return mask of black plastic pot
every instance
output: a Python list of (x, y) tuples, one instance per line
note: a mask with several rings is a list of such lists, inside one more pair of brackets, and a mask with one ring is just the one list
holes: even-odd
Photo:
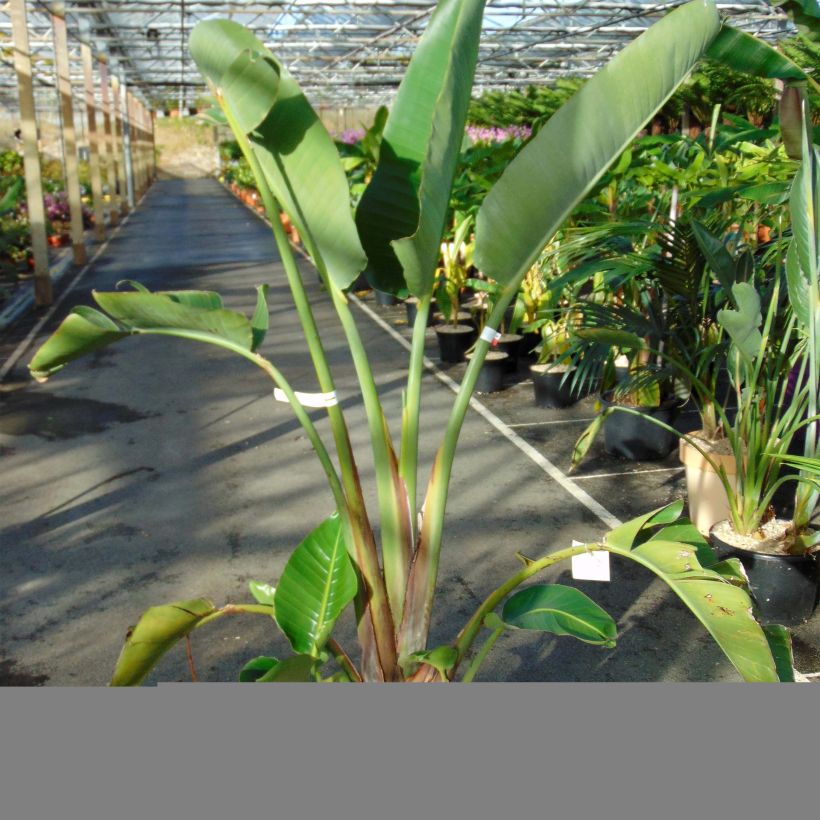
[(517, 334), (508, 334), (504, 333), (496, 342), (493, 349), (507, 354), (506, 368), (508, 373), (513, 373), (517, 371), (519, 346), (521, 341), (521, 336)]
[[(475, 322), (471, 314), (467, 311), (459, 309), (457, 317), (457, 322), (462, 325), (467, 325), (475, 327)], [(447, 321), (441, 312), (435, 312), (433, 315), (433, 320), (435, 324), (445, 324)]]
[[(678, 446), (678, 436), (647, 420), (631, 413), (617, 411), (610, 414), (604, 422), (604, 446), (608, 454), (635, 461), (650, 461), (663, 459)], [(677, 415), (677, 405), (674, 400), (655, 408), (639, 407), (629, 408), (645, 416), (653, 417), (666, 424), (671, 426)], [(611, 393), (600, 399), (605, 406), (612, 406)]]
[[(411, 328), (414, 327), (418, 310), (418, 299), (415, 297), (410, 297), (404, 301), (406, 310), (408, 326)], [(433, 312), (428, 310), (428, 316), (427, 325), (430, 326), (433, 322)]]
[(538, 348), (542, 340), (541, 333), (522, 333), (518, 349), (518, 357), (519, 361), (535, 361), (538, 356)]
[(374, 289), (375, 299), (376, 303), (381, 306), (391, 306), (397, 304), (397, 298), (392, 294), (381, 291), (377, 289)]
[(439, 325), (435, 327), (439, 345), (440, 358), (443, 362), (454, 363), (465, 361), (465, 352), (473, 345), (477, 337), (477, 330), (472, 326), (458, 324), (460, 325)]
[(817, 605), (820, 586), (820, 564), (814, 555), (769, 555), (751, 551), (729, 544), (715, 534), (716, 524), (710, 532), (710, 539), (716, 552), (721, 559), (735, 557), (739, 559), (748, 577), (750, 591), (756, 607), (759, 620), (765, 624), (797, 625), (807, 620), (812, 614)]
[(535, 405), (544, 408), (560, 408), (567, 407), (575, 403), (576, 399), (571, 392), (571, 374), (562, 385), (567, 366), (560, 366), (556, 367), (548, 363), (529, 366), (534, 388)]
[[(476, 391), (480, 393), (490, 393), (502, 390), (504, 386), (504, 378), (507, 371), (508, 353), (492, 350), (487, 352), (476, 382)], [(470, 359), (473, 354), (468, 354), (466, 358)]]

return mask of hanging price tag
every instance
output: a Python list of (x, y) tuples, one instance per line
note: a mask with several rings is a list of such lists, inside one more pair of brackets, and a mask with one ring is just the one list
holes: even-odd
[[(609, 552), (604, 550), (592, 550), (572, 557), (572, 577), (577, 580), (586, 580), (610, 582), (610, 571)], [(580, 546), (583, 542), (572, 540), (572, 546)]]

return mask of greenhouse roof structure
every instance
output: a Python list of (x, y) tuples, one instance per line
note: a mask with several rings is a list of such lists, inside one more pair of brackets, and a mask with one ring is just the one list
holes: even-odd
[[(51, 8), (63, 5), (78, 79), (81, 75), (78, 53), (81, 38), (90, 43), (98, 55), (104, 54), (132, 92), (151, 108), (189, 107), (205, 92), (204, 84), (186, 49), (190, 32), (201, 19), (225, 16), (251, 28), (294, 74), (314, 104), (339, 107), (389, 103), (435, 4), (432, 0), (134, 0), (123, 2), (112, 0), (69, 0), (63, 3), (26, 2), (36, 83), (42, 90), (53, 86)], [(587, 76), (662, 15), (681, 3), (644, 0), (488, 0), (475, 91), (549, 83), (564, 76)], [(739, 0), (717, 6), (737, 26), (773, 42), (794, 32), (786, 14), (764, 0)], [(10, 3), (0, 1), (0, 103), (13, 108), (16, 91), (11, 45)]]

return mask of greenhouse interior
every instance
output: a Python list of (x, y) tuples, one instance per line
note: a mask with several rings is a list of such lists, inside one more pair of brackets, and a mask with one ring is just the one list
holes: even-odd
[(0, 683), (4, 686), (152, 686), (162, 682), (820, 682), (820, 82), (820, 8), (816, 0), (651, 2), (647, 0), (133, 0), (0, 1)]

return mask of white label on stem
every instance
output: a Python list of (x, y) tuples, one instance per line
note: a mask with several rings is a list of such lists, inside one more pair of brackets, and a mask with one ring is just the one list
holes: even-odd
[[(610, 582), (610, 572), (609, 551), (591, 550), (584, 553), (572, 556), (572, 577), (577, 580), (586, 580)], [(572, 546), (580, 546), (583, 542), (572, 540)]]
[(480, 336), (481, 339), (488, 342), (493, 345), (500, 339), (502, 334), (492, 328), (485, 326)]
[[(335, 392), (323, 393), (306, 393), (295, 391), (293, 392), (298, 402), (305, 407), (330, 407), (339, 403)], [(274, 388), (274, 399), (278, 401), (286, 403), (290, 401), (284, 391), (279, 388)]]

